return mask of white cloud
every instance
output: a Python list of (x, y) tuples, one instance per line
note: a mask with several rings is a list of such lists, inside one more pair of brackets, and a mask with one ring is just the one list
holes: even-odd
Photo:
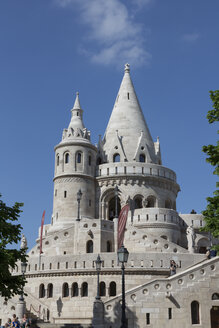
[[(55, 0), (60, 6), (65, 7), (73, 5), (77, 5), (80, 15), (80, 21), (88, 27), (88, 31), (86, 35), (86, 53), (89, 53), (92, 62), (108, 65), (116, 63), (120, 65), (128, 61), (132, 64), (136, 65), (140, 65), (148, 63), (151, 56), (145, 48), (145, 38), (147, 35), (147, 30), (140, 24), (135, 21), (133, 16), (129, 12), (127, 6), (119, 0)], [(134, 0), (136, 6), (140, 6), (148, 4), (151, 0)], [(85, 44), (82, 44), (81, 49), (85, 48)]]
[(184, 34), (182, 37), (183, 41), (185, 41), (191, 43), (195, 42), (196, 41), (200, 38), (200, 34), (198, 33), (187, 33), (189, 34)]

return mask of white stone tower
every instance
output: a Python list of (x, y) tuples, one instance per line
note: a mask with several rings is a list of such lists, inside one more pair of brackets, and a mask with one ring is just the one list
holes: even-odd
[(72, 115), (68, 129), (64, 129), (63, 133), (62, 140), (55, 148), (55, 164), (54, 187), (54, 196), (52, 222), (52, 229), (66, 228), (72, 225), (77, 218), (77, 192), (81, 189), (82, 197), (80, 206), (81, 208), (81, 216), (89, 218), (95, 217), (95, 176), (96, 154), (96, 147), (91, 144), (90, 137), (90, 132), (84, 127), (83, 120), (83, 111), (81, 108), (79, 98), (79, 94), (77, 93), (74, 105), (71, 111)]
[(146, 123), (130, 77), (130, 69), (128, 63), (125, 66), (125, 72), (115, 103), (105, 134), (103, 140), (99, 142), (98, 157), (99, 167), (97, 173), (97, 179), (100, 187), (99, 196), (99, 216), (104, 219), (111, 219), (114, 215), (114, 206), (115, 202), (113, 193), (115, 185), (119, 185), (121, 208), (130, 198), (131, 204), (131, 209), (129, 217), (129, 221), (143, 231), (143, 229), (157, 236), (161, 236), (178, 244), (182, 244), (181, 232), (183, 231), (182, 223), (176, 211), (176, 200), (177, 194), (180, 189), (176, 181), (176, 174), (171, 170), (162, 166), (160, 150), (159, 139), (154, 143)]

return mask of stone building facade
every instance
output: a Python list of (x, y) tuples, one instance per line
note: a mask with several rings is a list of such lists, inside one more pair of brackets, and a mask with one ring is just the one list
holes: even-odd
[[(130, 67), (126, 63), (124, 75), (104, 137), (100, 138), (97, 147), (90, 142), (90, 134), (83, 122), (83, 111), (80, 104), (78, 92), (71, 113), (71, 120), (68, 128), (64, 129), (61, 142), (55, 148), (55, 164), (53, 209), (51, 224), (44, 225), (43, 236), (43, 252), (40, 256), (40, 232), (35, 246), (30, 250), (26, 276), (28, 282), (25, 288), (27, 310), (45, 321), (51, 322), (54, 326), (68, 323), (91, 324), (93, 317), (93, 305), (97, 291), (97, 274), (95, 263), (98, 253), (103, 261), (100, 276), (100, 292), (105, 311), (104, 320), (98, 327), (120, 327), (121, 317), (121, 269), (117, 259), (118, 219), (116, 213), (128, 202), (130, 206), (125, 232), (124, 243), (129, 252), (129, 259), (126, 265), (126, 313), (129, 327), (166, 327), (170, 328), (191, 327), (214, 328), (219, 327), (219, 291), (218, 256), (206, 261), (206, 250), (213, 242), (208, 234), (199, 231), (204, 225), (203, 216), (195, 213), (187, 214), (179, 214), (176, 209), (176, 198), (180, 189), (174, 171), (162, 165), (159, 137), (154, 143), (143, 115), (130, 75)], [(0, 316), (3, 321), (16, 310), (17, 298), (7, 301), (1, 300)], [(177, 273), (172, 276), (168, 275), (171, 259), (177, 263)], [(80, 189), (82, 194), (79, 207), (77, 195)], [(118, 186), (118, 197), (115, 196), (115, 186)], [(19, 273), (19, 268), (14, 274)]]

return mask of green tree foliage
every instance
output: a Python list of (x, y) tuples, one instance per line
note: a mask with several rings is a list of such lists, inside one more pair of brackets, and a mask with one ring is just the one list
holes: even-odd
[(21, 239), (21, 232), (22, 228), (21, 225), (16, 223), (17, 222), (21, 212), (22, 203), (16, 203), (11, 207), (6, 206), (6, 205), (0, 198), (0, 295), (8, 299), (15, 295), (22, 295), (22, 289), (25, 283), (25, 279), (20, 275), (13, 275), (10, 270), (16, 268), (16, 262), (19, 261), (23, 262), (26, 261), (25, 249), (21, 250), (13, 249), (8, 249), (9, 245), (13, 244), (17, 244)]
[[(207, 200), (208, 203), (206, 209), (202, 213), (204, 217), (206, 224), (203, 230), (211, 232), (214, 238), (219, 238), (219, 191), (218, 189), (214, 193), (214, 197), (208, 197)], [(206, 160), (208, 162), (214, 167), (214, 174), (219, 176), (219, 140), (216, 145), (203, 146), (203, 150), (208, 156)], [(214, 123), (219, 121), (219, 90), (214, 91), (210, 91), (210, 95), (213, 105), (213, 109), (208, 112), (207, 117), (210, 124)], [(219, 252), (219, 245), (215, 247)], [(219, 187), (219, 182), (216, 183), (217, 188)], [(218, 132), (219, 134), (219, 129)]]

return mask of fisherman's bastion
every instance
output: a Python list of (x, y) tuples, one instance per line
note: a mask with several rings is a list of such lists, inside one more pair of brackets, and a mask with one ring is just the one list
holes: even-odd
[[(176, 209), (176, 199), (180, 188), (174, 171), (162, 165), (159, 137), (154, 143), (142, 111), (130, 75), (130, 67), (126, 63), (124, 74), (104, 136), (99, 138), (98, 146), (90, 142), (90, 131), (83, 124), (83, 110), (80, 104), (78, 92), (71, 113), (71, 119), (68, 127), (63, 130), (61, 141), (55, 147), (55, 156), (53, 210), (50, 224), (44, 225), (42, 239), (42, 255), (40, 246), (41, 228), (35, 246), (28, 252), (29, 256), (25, 276), (27, 280), (24, 290), (26, 307), (26, 313), (39, 319), (39, 327), (81, 327), (116, 328), (121, 327), (122, 280), (121, 267), (117, 257), (118, 245), (118, 216), (124, 205), (129, 204), (129, 208), (124, 237), (124, 246), (129, 252), (128, 261), (125, 265), (125, 295), (127, 327), (132, 328), (187, 328), (191, 327), (210, 328), (219, 328), (219, 257), (206, 258), (206, 249), (219, 241), (212, 239), (208, 233), (199, 231), (204, 224), (203, 216), (193, 211), (189, 214), (179, 214)], [(20, 310), (19, 298), (15, 297), (7, 301), (0, 299), (0, 318), (3, 325), (10, 316)], [(170, 263), (173, 259), (177, 265), (176, 274), (170, 276)], [(100, 272), (96, 268), (98, 253), (102, 262)], [(12, 274), (21, 274), (20, 264)], [(97, 285), (99, 272), (99, 290)]]

